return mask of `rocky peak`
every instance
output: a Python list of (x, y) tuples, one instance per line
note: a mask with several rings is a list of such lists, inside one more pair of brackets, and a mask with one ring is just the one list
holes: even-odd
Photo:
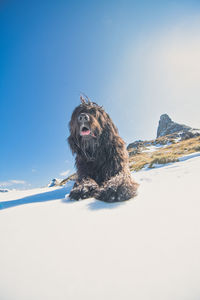
[(177, 132), (185, 133), (191, 130), (192, 130), (192, 128), (188, 126), (181, 124), (176, 123), (166, 114), (162, 114), (160, 118), (158, 127), (157, 132), (157, 138), (163, 136)]
[(167, 115), (169, 114), (162, 114), (160, 117), (160, 121), (163, 125), (165, 124), (168, 125), (166, 124), (172, 123), (172, 119)]

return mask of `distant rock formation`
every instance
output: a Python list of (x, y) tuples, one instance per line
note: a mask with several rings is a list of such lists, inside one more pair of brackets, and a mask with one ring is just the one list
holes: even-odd
[(5, 193), (3, 192), (9, 192), (9, 190), (7, 189), (0, 189), (0, 193), (1, 192)]
[(179, 133), (180, 136), (182, 140), (194, 137), (200, 135), (200, 130), (198, 129), (194, 129), (190, 127), (183, 124), (179, 124), (171, 120), (171, 118), (166, 114), (164, 114), (160, 116), (160, 118), (159, 123), (157, 131), (157, 138), (171, 134), (178, 133)]
[[(144, 145), (144, 141), (140, 140), (139, 140), (137, 141), (136, 141), (132, 143), (130, 143), (127, 147), (128, 152), (129, 150), (129, 155), (134, 155), (138, 154), (140, 150), (139, 149)], [(131, 152), (130, 150), (131, 148)]]
[(68, 181), (75, 181), (76, 179), (76, 173), (74, 173), (72, 174), (66, 178), (62, 180), (63, 179), (58, 179), (56, 178), (52, 179), (48, 185), (48, 187), (52, 187), (61, 186), (65, 185)]
[(166, 114), (162, 114), (160, 117), (159, 123), (157, 131), (157, 137), (155, 140), (147, 141), (138, 140), (134, 142), (129, 144), (127, 147), (128, 153), (129, 151), (129, 156), (133, 156), (138, 154), (150, 145), (154, 146), (159, 145), (168, 145), (172, 143), (176, 143), (180, 141), (200, 136), (200, 129), (195, 129), (185, 125), (176, 123)]
[(60, 184), (60, 180), (55, 178), (53, 179), (52, 179), (50, 183), (49, 182), (48, 187), (50, 187), (59, 186)]

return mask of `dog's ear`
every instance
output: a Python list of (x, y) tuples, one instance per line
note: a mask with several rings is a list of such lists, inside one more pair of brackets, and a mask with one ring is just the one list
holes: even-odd
[(106, 130), (108, 135), (113, 136), (118, 135), (118, 130), (116, 126), (114, 124), (112, 120), (108, 114), (103, 110), (101, 110), (101, 113), (99, 115), (99, 122), (101, 126), (104, 130)]
[(108, 114), (106, 113), (107, 122), (106, 123), (108, 127), (109, 131), (110, 131), (114, 134), (112, 135), (118, 135), (118, 129), (117, 128)]

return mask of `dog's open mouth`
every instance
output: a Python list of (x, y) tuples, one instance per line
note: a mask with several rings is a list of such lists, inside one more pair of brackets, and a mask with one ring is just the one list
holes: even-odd
[(82, 126), (82, 128), (80, 130), (80, 135), (83, 136), (89, 136), (91, 134), (91, 130), (86, 126)]
[(82, 127), (81, 125), (80, 131), (80, 135), (85, 137), (89, 136), (87, 137), (92, 137), (96, 138), (96, 135), (90, 130), (89, 126), (85, 125), (83, 125)]

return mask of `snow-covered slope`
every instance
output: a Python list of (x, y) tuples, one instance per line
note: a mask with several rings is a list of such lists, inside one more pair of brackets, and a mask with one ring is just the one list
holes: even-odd
[(0, 234), (1, 238), (0, 253), (0, 300), (77, 300), (81, 299), (110, 300), (124, 299), (151, 300), (167, 300), (200, 299), (200, 287), (199, 283), (200, 273), (200, 220), (199, 216), (200, 208), (199, 185), (200, 157), (195, 157), (160, 168), (149, 170), (144, 170), (134, 174), (134, 178), (141, 184), (138, 197), (124, 203), (108, 204), (92, 199), (75, 202), (64, 198), (72, 186), (39, 189), (35, 190), (4, 193), (0, 194)]

